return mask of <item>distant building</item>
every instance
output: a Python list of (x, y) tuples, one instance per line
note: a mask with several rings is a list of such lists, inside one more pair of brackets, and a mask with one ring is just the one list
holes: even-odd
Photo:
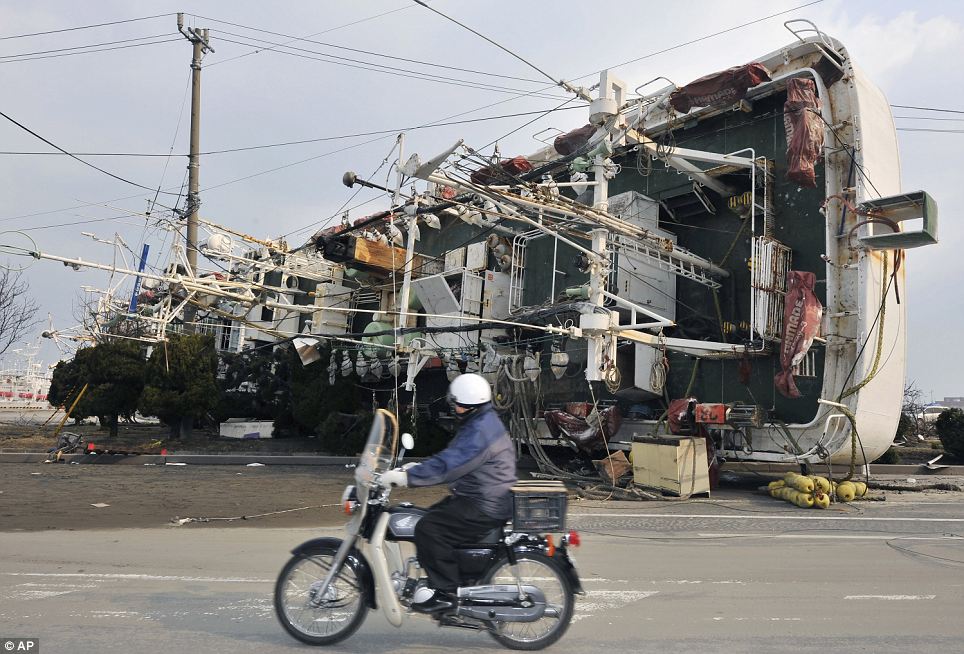
[(964, 409), (964, 397), (959, 396), (957, 397), (945, 397), (940, 404), (946, 407), (951, 408), (955, 408)]

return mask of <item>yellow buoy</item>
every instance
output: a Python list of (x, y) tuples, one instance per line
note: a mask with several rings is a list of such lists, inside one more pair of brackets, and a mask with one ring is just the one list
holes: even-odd
[(770, 490), (780, 488), (785, 486), (784, 480), (777, 480), (769, 482), (768, 487)]
[(815, 475), (810, 477), (814, 482), (815, 486), (815, 490), (824, 493), (829, 493), (831, 490), (831, 486), (830, 482), (827, 478)]
[(812, 493), (814, 490), (814, 482), (811, 478), (800, 475), (794, 474), (794, 476), (785, 477), (786, 484), (801, 492), (808, 493)]
[(849, 502), (853, 501), (856, 495), (856, 487), (852, 482), (846, 481), (838, 484), (837, 487), (836, 492), (838, 499), (844, 502)]
[(860, 498), (865, 496), (867, 492), (867, 484), (864, 482), (853, 482), (856, 490), (856, 497)]
[(819, 492), (814, 495), (814, 501), (813, 506), (816, 508), (825, 509), (829, 507), (830, 503), (830, 496), (824, 493)]

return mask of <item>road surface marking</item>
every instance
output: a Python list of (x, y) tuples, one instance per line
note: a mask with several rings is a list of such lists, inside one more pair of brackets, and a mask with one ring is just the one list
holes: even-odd
[(844, 521), (895, 522), (939, 522), (960, 523), (964, 522), (964, 518), (921, 518), (899, 517), (892, 518), (872, 517), (826, 516), (780, 516), (764, 515), (758, 516), (703, 514), (648, 514), (578, 513), (574, 512), (569, 514), (569, 518), (596, 517), (644, 518), (681, 519), (715, 519), (731, 521), (736, 520), (817, 520)]
[(34, 577), (77, 578), (134, 580), (157, 581), (209, 582), (232, 583), (274, 583), (275, 579), (201, 577), (161, 575), (109, 573), (27, 573), (5, 572), (4, 575), (11, 576)]
[(931, 600), (936, 598), (936, 595), (849, 595), (844, 597), (845, 600), (886, 600), (890, 601), (913, 600)]
[(615, 610), (658, 593), (658, 591), (600, 590), (588, 591), (585, 596), (577, 601), (575, 612), (572, 619), (573, 622), (592, 617), (597, 613)]
[(784, 539), (822, 539), (859, 540), (918, 540), (925, 541), (962, 540), (964, 537), (958, 536), (925, 536), (883, 535), (857, 535), (823, 534), (816, 533), (810, 534), (775, 534), (763, 532), (761, 533), (698, 533), (697, 536), (705, 538), (740, 537), (779, 538)]

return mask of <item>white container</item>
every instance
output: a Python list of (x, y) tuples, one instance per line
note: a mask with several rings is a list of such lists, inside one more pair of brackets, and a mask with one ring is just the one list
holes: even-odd
[(231, 419), (221, 423), (219, 433), (221, 438), (244, 439), (268, 439), (272, 438), (274, 424), (273, 421), (248, 421), (236, 419)]

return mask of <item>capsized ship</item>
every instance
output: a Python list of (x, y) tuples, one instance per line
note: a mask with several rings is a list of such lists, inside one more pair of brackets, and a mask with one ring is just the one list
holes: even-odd
[[(602, 447), (626, 448), (635, 435), (677, 433), (705, 434), (726, 459), (863, 464), (885, 453), (894, 437), (902, 399), (906, 334), (903, 249), (936, 243), (936, 205), (925, 192), (902, 192), (896, 133), (888, 101), (852, 61), (844, 45), (803, 20), (787, 24), (796, 41), (756, 60), (679, 86), (665, 79), (638, 87), (603, 71), (584, 126), (566, 133), (544, 150), (508, 159), (483, 159), (461, 142), (427, 162), (415, 155), (399, 165), (399, 187), (391, 210), (316, 234), (313, 242), (326, 259), (344, 266), (344, 276), (325, 293), (368, 293), (367, 301), (352, 303), (353, 322), (343, 328), (366, 343), (357, 353), (333, 352), (329, 366), (332, 376), (355, 367), (368, 378), (398, 375), (421, 400), (442, 396), (446, 380), (461, 371), (479, 371), (493, 381), (497, 405), (511, 413), (515, 436), (540, 453), (554, 438), (591, 456)], [(347, 173), (346, 184), (370, 184)], [(410, 200), (401, 196), (408, 185), (417, 190)], [(538, 457), (551, 470), (550, 456)]]

